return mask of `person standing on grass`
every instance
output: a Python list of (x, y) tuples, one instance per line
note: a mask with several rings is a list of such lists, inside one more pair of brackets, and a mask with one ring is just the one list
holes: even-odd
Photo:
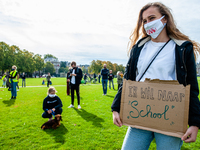
[(100, 83), (101, 76), (99, 72), (98, 75), (98, 82)]
[(2, 87), (4, 87), (5, 89), (6, 85), (7, 78), (6, 77), (6, 73), (4, 73), (2, 77), (2, 81), (3, 81)]
[(19, 81), (19, 76), (17, 70), (16, 71), (17, 68), (14, 64), (12, 67), (12, 71), (10, 72), (10, 76), (9, 76), (11, 84), (11, 99), (16, 99), (17, 95), (17, 89), (16, 91), (17, 84)]
[(109, 71), (106, 67), (106, 64), (104, 64), (104, 66), (102, 67), (104, 67), (101, 71), (102, 80), (103, 94), (104, 95), (108, 94), (107, 93), (107, 89), (108, 75)]
[(46, 78), (47, 82), (47, 87), (49, 87), (51, 80), (51, 76), (49, 72)]
[(54, 93), (56, 93), (56, 89), (53, 87), (49, 87), (47, 94), (48, 94), (46, 98), (43, 101), (43, 109), (44, 111), (42, 115), (43, 118), (49, 118), (49, 121), (53, 119), (52, 113), (53, 114), (55, 115), (59, 114), (61, 115), (63, 110), (62, 109), (62, 105), (63, 107), (61, 99)]
[(112, 82), (113, 91), (114, 89), (114, 82), (113, 84), (114, 74), (113, 76), (112, 71), (111, 69), (109, 74), (108, 74), (109, 88), (110, 90), (111, 88), (111, 84)]
[(85, 72), (84, 77), (85, 78), (83, 78), (86, 85), (87, 79), (87, 74)]
[(71, 68), (69, 78), (70, 78), (71, 94), (71, 105), (67, 108), (73, 108), (74, 106), (74, 90), (76, 90), (76, 92), (78, 103), (78, 109), (81, 109), (80, 102), (80, 87), (79, 89), (81, 82), (82, 76), (83, 76), (81, 68), (76, 67), (76, 63), (77, 62), (73, 61), (71, 63), (72, 70)]
[(120, 85), (122, 82), (123, 78), (121, 76), (121, 72), (119, 70), (117, 73), (117, 78), (118, 88), (119, 90)]
[(26, 87), (26, 85), (25, 81), (26, 77), (25, 72), (23, 72), (22, 77), (22, 88), (23, 86)]
[(70, 73), (71, 67), (69, 67), (69, 71), (67, 73), (67, 95), (70, 95)]
[[(196, 72), (196, 65), (195, 58), (197, 58), (196, 54), (200, 52), (200, 47), (198, 43), (189, 39), (189, 37), (180, 32), (177, 28), (174, 20), (169, 8), (159, 2), (149, 3), (143, 7), (140, 11), (137, 24), (135, 29), (131, 35), (129, 48), (130, 56), (125, 70), (124, 77), (126, 80), (130, 80), (143, 82), (145, 78), (165, 80), (178, 80), (179, 84), (183, 84), (185, 86), (190, 84), (190, 94), (189, 117), (188, 123), (189, 127), (186, 132), (181, 138), (169, 136), (160, 133), (143, 130), (131, 127), (128, 128), (122, 147), (122, 150), (142, 149), (148, 149), (152, 140), (155, 138), (157, 150), (180, 150), (184, 140), (184, 142), (188, 143), (196, 141), (198, 130), (200, 126), (200, 108), (198, 94), (199, 96), (199, 91)], [(111, 107), (113, 114), (113, 121), (117, 126), (121, 127), (122, 123), (119, 116), (122, 90), (123, 85), (122, 83), (114, 99)], [(153, 62), (151, 57), (155, 58)], [(138, 40), (141, 35), (142, 39)], [(148, 65), (152, 62), (150, 66)]]

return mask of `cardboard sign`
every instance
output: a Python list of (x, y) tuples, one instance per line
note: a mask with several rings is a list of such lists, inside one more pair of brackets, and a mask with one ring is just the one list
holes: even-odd
[(181, 138), (187, 130), (188, 120), (189, 105), (190, 85), (185, 87), (177, 82), (179, 81), (153, 80), (146, 79), (145, 82), (139, 82), (127, 80), (123, 79), (123, 85), (121, 101), (120, 115), (123, 125), (125, 125), (141, 129), (147, 130), (164, 134)]

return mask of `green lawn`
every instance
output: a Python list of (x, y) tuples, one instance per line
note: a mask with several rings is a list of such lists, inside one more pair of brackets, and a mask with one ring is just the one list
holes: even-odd
[[(36, 150), (45, 149), (55, 149), (66, 150), (70, 149), (79, 150), (104, 149), (116, 150), (121, 148), (127, 127), (123, 125), (120, 129), (112, 123), (112, 115), (110, 107), (117, 90), (108, 90), (107, 96), (103, 96), (102, 88), (101, 84), (88, 84), (80, 86), (81, 104), (82, 109), (79, 110), (75, 108), (67, 108), (70, 104), (71, 101), (70, 96), (66, 95), (66, 78), (52, 78), (52, 82), (58, 92), (56, 93), (61, 99), (63, 103), (63, 111), (62, 115), (63, 119), (59, 128), (55, 130), (54, 129), (42, 130), (40, 128), (42, 124), (48, 120), (41, 117), (42, 111), (42, 103), (47, 94), (47, 89), (46, 85), (41, 85), (43, 78), (35, 78), (31, 79), (27, 79), (27, 86), (34, 86), (32, 87), (20, 88), (18, 95), (16, 100), (10, 100), (11, 94), (7, 89), (0, 88), (0, 110), (1, 114), (0, 127), (0, 150), (8, 150), (12, 149), (21, 150), (32, 149)], [(196, 150), (200, 148), (200, 133), (198, 136), (197, 142), (188, 144), (184, 143), (182, 149), (183, 150)], [(155, 141), (153, 141), (150, 148), (152, 150), (156, 149)], [(75, 96), (75, 105), (77, 108), (77, 101)], [(115, 88), (117, 88), (117, 84), (115, 84)], [(19, 84), (21, 87), (21, 80)]]

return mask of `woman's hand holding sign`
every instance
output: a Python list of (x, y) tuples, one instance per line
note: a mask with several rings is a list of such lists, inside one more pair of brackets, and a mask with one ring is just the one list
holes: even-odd
[(119, 113), (117, 111), (113, 111), (113, 123), (118, 126), (121, 127), (122, 125), (122, 123), (120, 119)]

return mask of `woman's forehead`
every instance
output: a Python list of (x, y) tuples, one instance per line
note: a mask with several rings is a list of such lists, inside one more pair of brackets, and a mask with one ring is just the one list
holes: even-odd
[(152, 6), (150, 7), (142, 13), (142, 19), (146, 19), (150, 16), (156, 16), (160, 17), (161, 16), (160, 12), (159, 12), (157, 7)]

